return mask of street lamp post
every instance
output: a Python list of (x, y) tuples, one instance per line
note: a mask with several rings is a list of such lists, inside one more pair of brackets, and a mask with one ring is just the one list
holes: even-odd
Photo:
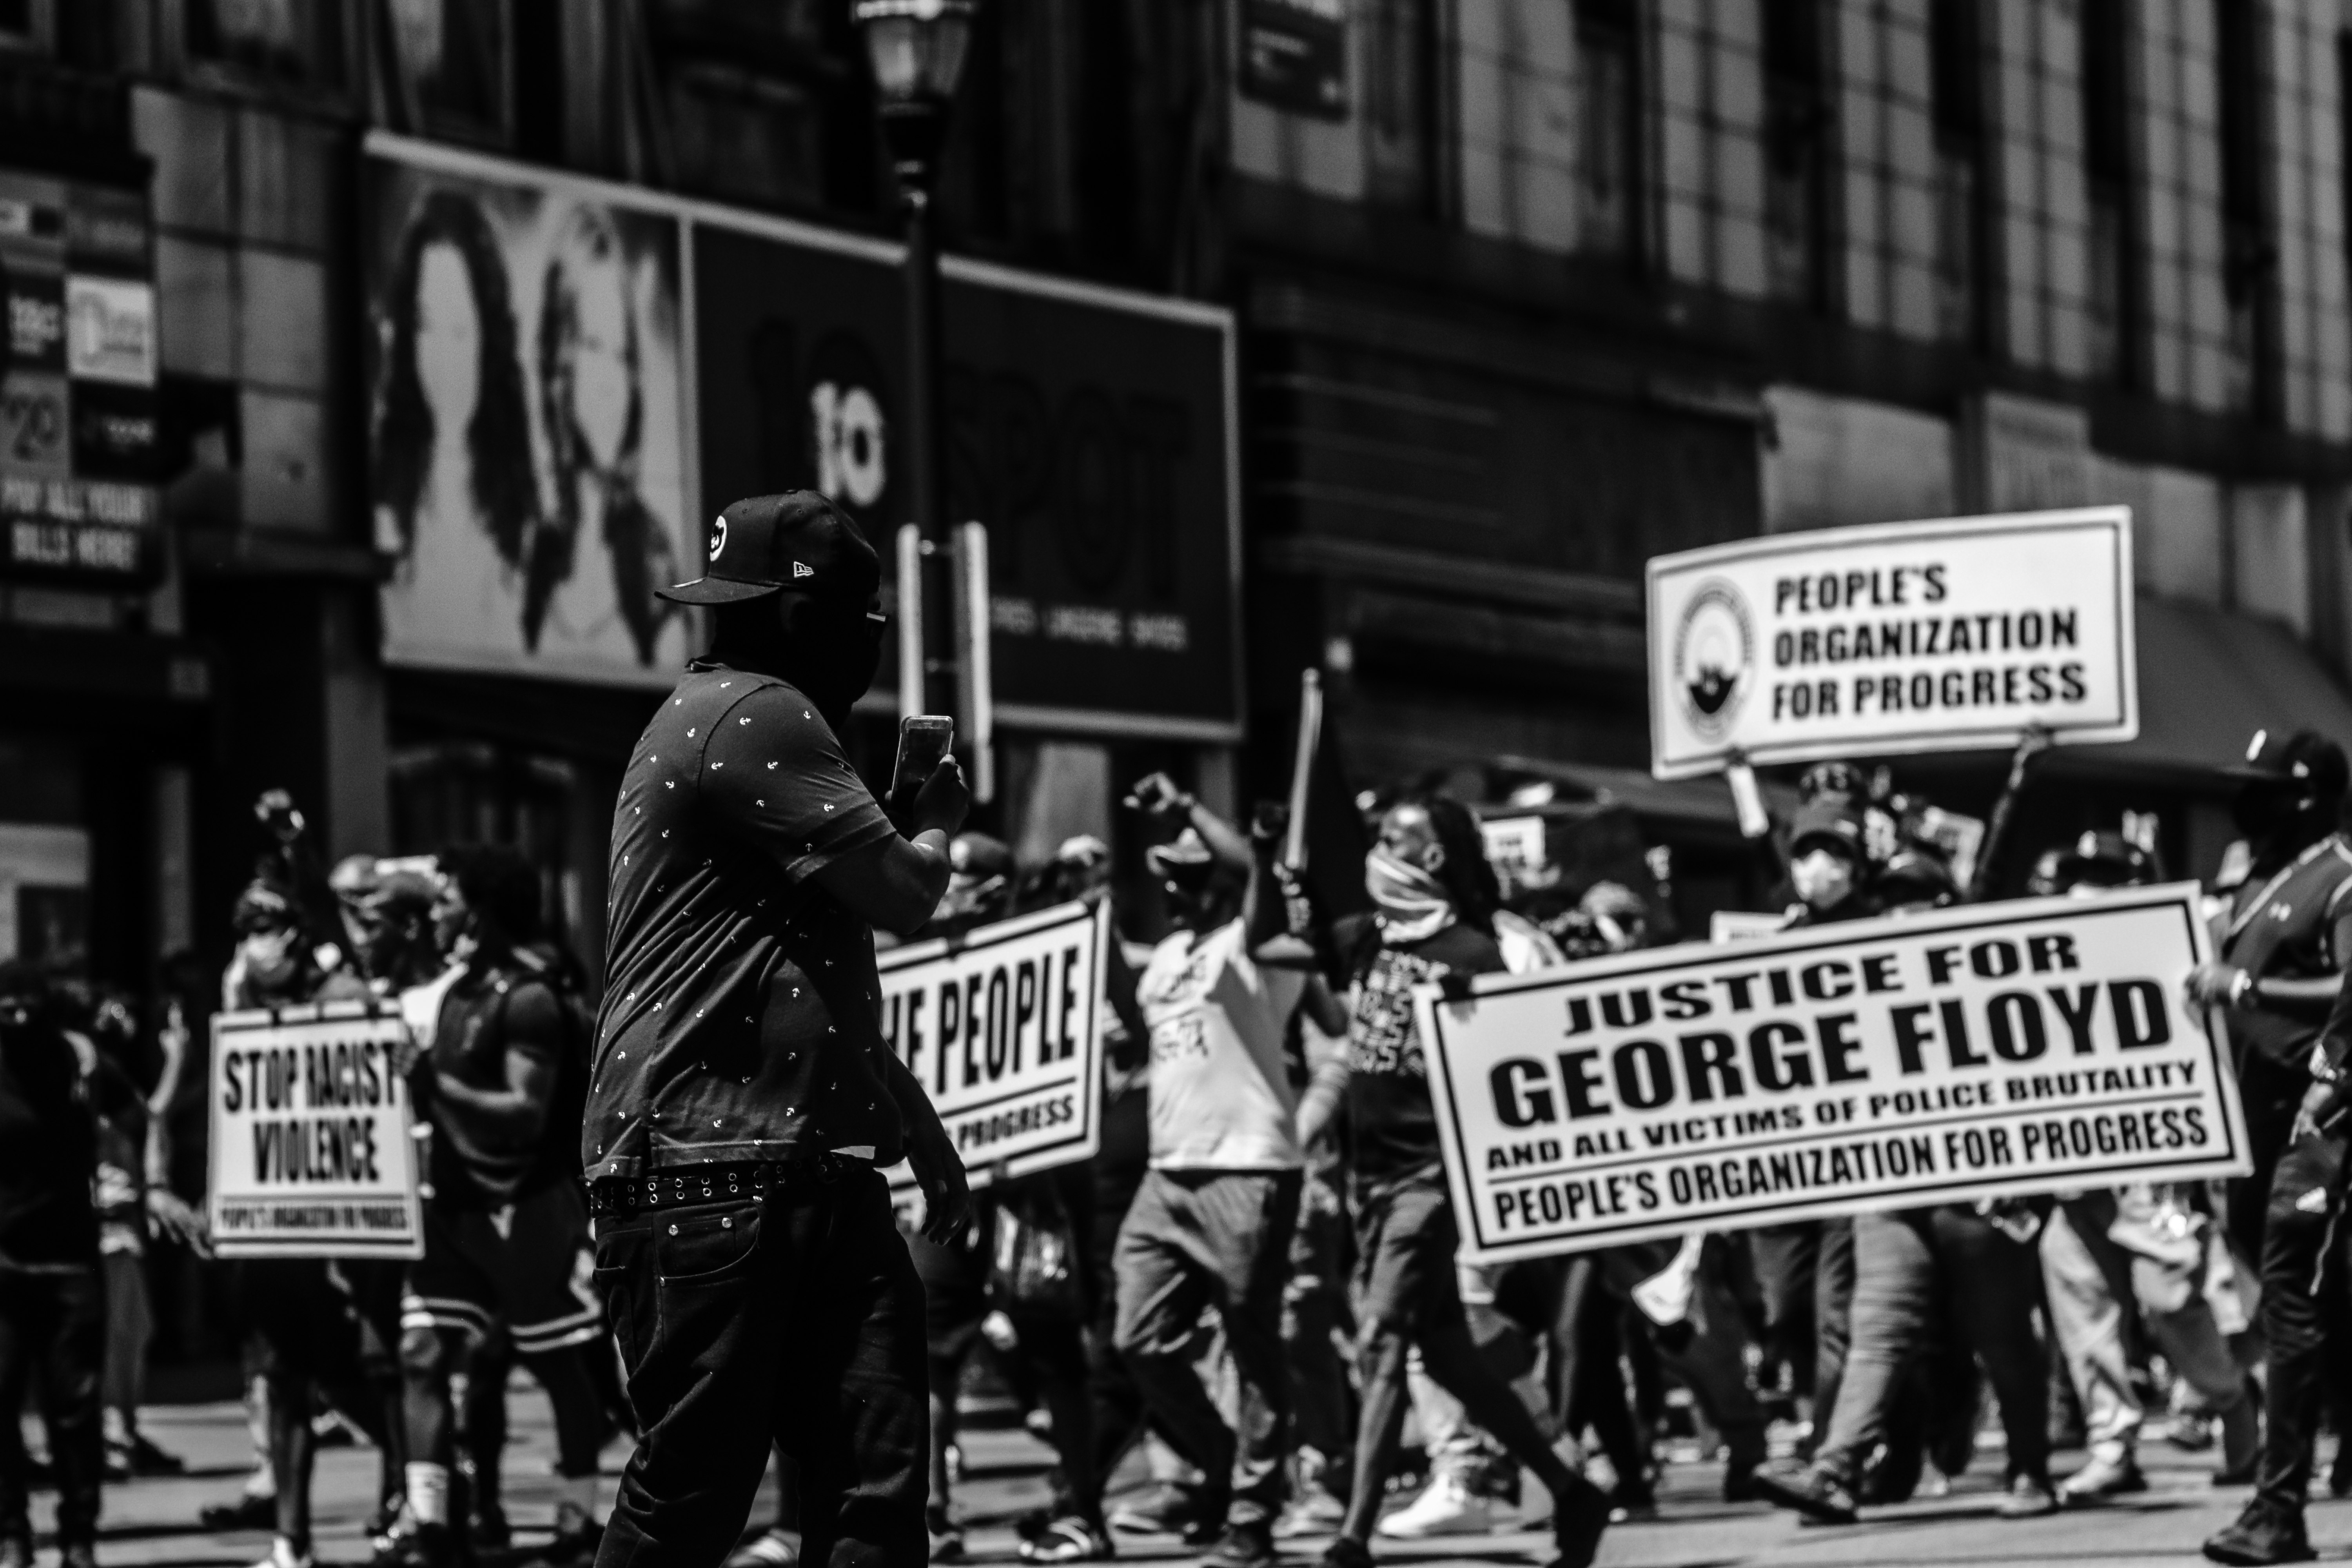
[(910, 517), (898, 540), (900, 703), (904, 713), (951, 710), (950, 595), (940, 588), (950, 545), (947, 530), (941, 380), (940, 295), (934, 189), (950, 109), (967, 52), (976, 0), (855, 0), (853, 14), (866, 45), (877, 92), (881, 134), (896, 172), (905, 236), (906, 392), (902, 442)]

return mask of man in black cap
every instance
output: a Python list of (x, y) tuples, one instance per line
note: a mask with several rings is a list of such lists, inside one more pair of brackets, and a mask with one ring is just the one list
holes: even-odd
[(952, 758), (886, 811), (851, 769), (836, 737), (880, 659), (879, 561), (855, 524), (817, 494), (795, 492), (733, 502), (713, 524), (707, 575), (664, 596), (716, 609), (709, 655), (694, 662), (638, 742), (617, 803), (611, 862), (607, 988), (595, 1037), (583, 1147), (596, 1227), (596, 1264), (644, 1436), (625, 1473), (597, 1561), (607, 1568), (720, 1564), (744, 1525), (773, 1440), (799, 1461), (805, 1562), (911, 1568), (924, 1561), (926, 1404), (922, 1296), (878, 1168), (909, 1158), (927, 1201), (927, 1234), (944, 1241), (963, 1222), (965, 1176), (935, 1110), (880, 1035), (872, 925), (909, 932), (931, 916), (949, 880), (948, 844), (969, 802)]
[(2281, 741), (2258, 731), (2235, 775), (2242, 780), (2234, 816), (2250, 851), (2248, 872), (2234, 889), (2220, 960), (2198, 967), (2187, 984), (2193, 1003), (2227, 1008), (2255, 1173), (2232, 1194), (2232, 1237), (2242, 1255), (2261, 1258), (2261, 1321), (2270, 1361), (2257, 1489), (2237, 1521), (2205, 1542), (2206, 1556), (2227, 1563), (2265, 1563), (2306, 1560), (2313, 1555), (2304, 1524), (2304, 1501), (2313, 1459), (2325, 1327), (2318, 1299), (2343, 1215), (2347, 1142), (2343, 1113), (2347, 1055), (2352, 1052), (2352, 1003), (2341, 997), (2343, 971), (2352, 952), (2352, 847), (2340, 824), (2351, 769), (2336, 743), (2306, 731)]

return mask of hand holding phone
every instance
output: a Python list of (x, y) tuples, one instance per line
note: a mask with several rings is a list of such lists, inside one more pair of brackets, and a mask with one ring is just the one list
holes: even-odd
[(904, 832), (919, 833), (934, 827), (951, 835), (960, 828), (969, 806), (969, 791), (950, 750), (953, 734), (952, 721), (941, 715), (909, 715), (902, 720), (899, 745), (887, 807)]

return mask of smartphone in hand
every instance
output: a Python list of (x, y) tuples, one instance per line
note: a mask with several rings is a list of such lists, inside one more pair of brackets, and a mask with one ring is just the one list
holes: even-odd
[(895, 809), (910, 801), (949, 753), (952, 743), (954, 729), (952, 718), (941, 715), (915, 714), (902, 717), (897, 756), (888, 799)]

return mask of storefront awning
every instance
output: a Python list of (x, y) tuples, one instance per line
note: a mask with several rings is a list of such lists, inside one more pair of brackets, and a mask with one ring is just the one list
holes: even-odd
[(2119, 745), (2060, 749), (2049, 761), (2056, 771), (2164, 779), (2186, 785), (2218, 784), (2214, 771), (2240, 760), (2255, 731), (2312, 729), (2352, 746), (2352, 697), (2286, 626), (2202, 606), (2142, 596), (2137, 607), (2137, 664), (2141, 715), (2139, 738)]

